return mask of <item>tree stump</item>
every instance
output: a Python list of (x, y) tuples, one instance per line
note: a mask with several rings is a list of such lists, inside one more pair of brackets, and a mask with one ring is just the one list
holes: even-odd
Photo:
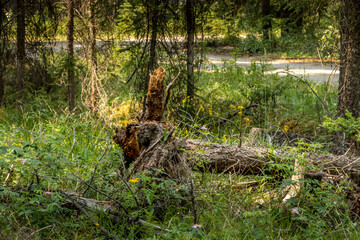
[[(146, 102), (146, 109), (139, 123), (132, 123), (121, 129), (117, 129), (113, 138), (115, 142), (124, 150), (125, 160), (125, 165), (127, 168), (132, 164), (130, 171), (136, 175), (145, 170), (161, 170), (159, 171), (153, 171), (155, 175), (166, 175), (174, 179), (179, 180), (191, 176), (191, 171), (183, 155), (183, 151), (179, 149), (184, 149), (185, 145), (184, 141), (177, 139), (173, 137), (174, 127), (169, 123), (162, 121), (168, 97), (165, 99), (164, 81), (165, 79), (165, 68), (159, 67), (150, 76), (149, 85)], [(167, 96), (171, 92), (167, 88)]]

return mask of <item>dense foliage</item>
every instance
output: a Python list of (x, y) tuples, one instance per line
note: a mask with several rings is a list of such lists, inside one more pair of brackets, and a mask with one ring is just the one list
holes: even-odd
[[(195, 1), (196, 42), (195, 46), (194, 97), (187, 96), (188, 79), (187, 33), (185, 1), (144, 1), (140, 0), (88, 1), (74, 1), (75, 51), (71, 65), (66, 51), (67, 19), (65, 2), (42, 0), (25, 1), (26, 52), (24, 88), (20, 98), (17, 84), (18, 70), (15, 43), (17, 39), (16, 3), (11, 1), (1, 1), (0, 78), (4, 91), (0, 97), (0, 237), (6, 239), (202, 239), (355, 239), (360, 237), (357, 212), (351, 211), (348, 197), (355, 188), (352, 182), (342, 180), (332, 183), (303, 178), (301, 192), (284, 204), (279, 196), (270, 199), (263, 205), (256, 204), (258, 199), (273, 191), (281, 191), (294, 183), (289, 179), (296, 173), (293, 160), (298, 159), (305, 170), (312, 169), (305, 157), (308, 152), (328, 153), (332, 149), (332, 130), (352, 134), (359, 131), (359, 120), (348, 114), (346, 118), (336, 118), (338, 98), (337, 84), (330, 81), (316, 82), (286, 74), (274, 73), (268, 61), (274, 58), (317, 58), (321, 62), (339, 59), (339, 1), (289, 0), (272, 0), (267, 16), (261, 10), (262, 1)], [(113, 130), (138, 121), (142, 111), (148, 75), (156, 65), (166, 68), (166, 85), (180, 72), (179, 78), (173, 89), (165, 120), (175, 125), (175, 137), (194, 138), (225, 144), (250, 144), (250, 132), (253, 127), (311, 137), (312, 143), (301, 142), (291, 147), (269, 141), (266, 137), (258, 139), (254, 146), (268, 148), (270, 153), (278, 150), (290, 152), (286, 160), (272, 159), (261, 174), (244, 176), (230, 173), (218, 174), (203, 168), (201, 160), (190, 181), (185, 183), (164, 177), (156, 177), (148, 170), (135, 177), (125, 166), (123, 150), (112, 142)], [(101, 202), (110, 202), (118, 211), (117, 221), (102, 211), (82, 211), (71, 202), (71, 197), (81, 196)], [(71, 113), (68, 108), (68, 69), (75, 73), (76, 108)], [(239, 66), (236, 61), (238, 57), (252, 57), (263, 56), (261, 63), (253, 61), (250, 67)], [(220, 64), (207, 63), (207, 53), (225, 55)], [(256, 181), (256, 185), (243, 188), (234, 187), (237, 183)], [(271, 29), (264, 32), (264, 21), (271, 19)], [(162, 176), (166, 175), (162, 169), (153, 169)], [(90, 25), (95, 26), (96, 32), (90, 29)]]

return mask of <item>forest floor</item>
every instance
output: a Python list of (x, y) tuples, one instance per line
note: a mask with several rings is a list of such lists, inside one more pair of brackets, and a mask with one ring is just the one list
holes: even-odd
[[(76, 114), (67, 114), (63, 90), (59, 93), (37, 95), (20, 110), (8, 107), (0, 109), (0, 209), (0, 239), (262, 239), (359, 239), (360, 191), (358, 176), (359, 156), (340, 156), (343, 165), (334, 165), (335, 160), (326, 152), (332, 148), (332, 134), (326, 126), (332, 125), (327, 115), (336, 115), (337, 107), (338, 62), (304, 58), (285, 59), (279, 55), (264, 56), (246, 52), (234, 58), (234, 50), (203, 53), (204, 60), (196, 86), (197, 95), (192, 100), (174, 87), (173, 99), (168, 111), (170, 125), (149, 123), (143, 129), (136, 118), (141, 109), (131, 102), (133, 87), (120, 82), (127, 73), (106, 80), (117, 98), (109, 100), (103, 111), (97, 112), (80, 108)], [(131, 175), (122, 149), (111, 141), (113, 126), (130, 126), (125, 134), (142, 129), (150, 131), (130, 138), (129, 143), (141, 136), (143, 146), (149, 146), (137, 157), (161, 156), (160, 165), (150, 171)], [(245, 176), (234, 170), (244, 158), (254, 168)], [(191, 178), (175, 182), (165, 170), (170, 166), (173, 174), (190, 172)], [(273, 73), (285, 71), (312, 81), (307, 83), (291, 76), (280, 77)], [(66, 41), (51, 47), (57, 52), (66, 50)], [(230, 166), (223, 164), (210, 165), (215, 157), (229, 162)], [(316, 156), (330, 166), (314, 164)], [(193, 153), (191, 166), (182, 161)], [(83, 47), (77, 42), (74, 49), (82, 51)], [(139, 161), (130, 166), (146, 166)], [(188, 113), (192, 106), (194, 104), (194, 115)], [(331, 114), (325, 111), (325, 105)]]

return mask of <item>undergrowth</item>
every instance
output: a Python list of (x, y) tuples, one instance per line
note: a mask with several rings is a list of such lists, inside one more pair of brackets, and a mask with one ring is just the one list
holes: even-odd
[[(316, 141), (324, 143), (328, 140), (327, 132), (319, 126), (326, 120), (327, 113), (316, 95), (312, 94), (312, 89), (317, 93), (321, 100), (328, 108), (331, 113), (336, 112), (337, 94), (337, 86), (330, 83), (322, 82), (316, 83), (309, 80), (305, 77), (301, 80), (290, 75), (280, 75), (276, 73), (268, 73), (273, 67), (265, 62), (259, 63), (253, 62), (251, 66), (246, 68), (237, 66), (235, 61), (224, 61), (223, 65), (219, 66), (214, 65), (199, 74), (197, 86), (198, 96), (194, 99), (185, 98), (173, 109), (180, 109), (170, 116), (176, 116), (176, 121), (182, 128), (182, 133), (186, 136), (201, 138), (206, 140), (211, 139), (230, 143), (237, 142), (254, 127), (277, 131), (289, 132), (312, 137)], [(192, 115), (188, 112), (195, 106)], [(304, 81), (308, 82), (311, 88), (307, 85)]]
[[(172, 103), (168, 111), (175, 113), (168, 119), (177, 125), (177, 136), (189, 138), (199, 138), (228, 144), (246, 142), (248, 133), (252, 127), (256, 127), (313, 136), (319, 143), (288, 148), (293, 157), (280, 161), (271, 161), (263, 174), (242, 176), (228, 173), (194, 172), (193, 183), (182, 184), (165, 178), (153, 178), (148, 171), (137, 177), (132, 176), (124, 167), (122, 150), (112, 143), (113, 127), (124, 125), (131, 103), (128, 99), (121, 99), (122, 105), (106, 111), (96, 113), (89, 111), (72, 115), (57, 110), (43, 98), (36, 98), (31, 106), (16, 112), (5, 108), (0, 111), (0, 178), (2, 183), (0, 189), (0, 239), (108, 239), (110, 234), (120, 239), (321, 239), (355, 239), (360, 237), (356, 220), (349, 211), (345, 196), (352, 187), (346, 181), (335, 185), (304, 179), (302, 191), (294, 198), (284, 204), (281, 197), (272, 198), (263, 205), (256, 204), (256, 200), (270, 191), (279, 190), (294, 183), (288, 180), (294, 173), (293, 159), (302, 158), (305, 151), (317, 151), (320, 143), (326, 143), (326, 130), (319, 127), (324, 120), (325, 112), (317, 99), (303, 82), (290, 76), (281, 76), (267, 73), (270, 67), (265, 63), (259, 65), (254, 63), (248, 68), (242, 68), (231, 62), (225, 62), (220, 68), (213, 67), (212, 72), (205, 71), (198, 73), (197, 94), (194, 100), (184, 96), (181, 101)], [(121, 215), (116, 223), (105, 215), (90, 211), (86, 214), (69, 205), (65, 193), (82, 193), (85, 197), (105, 201), (112, 201)], [(336, 106), (336, 92), (332, 85), (311, 83), (312, 86), (333, 113)], [(138, 226), (136, 218), (169, 230), (169, 232), (159, 232), (152, 226)], [(256, 185), (243, 188), (234, 187), (238, 182), (257, 181)], [(270, 146), (265, 141), (261, 146)]]

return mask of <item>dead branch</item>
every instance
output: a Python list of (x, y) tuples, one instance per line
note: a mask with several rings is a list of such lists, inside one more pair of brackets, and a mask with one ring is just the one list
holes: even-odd
[[(104, 213), (109, 216), (110, 219), (116, 222), (120, 221), (119, 217), (119, 213), (117, 211), (111, 203), (111, 201), (100, 201), (93, 199), (81, 197), (77, 194), (71, 193), (66, 193), (62, 191), (60, 192), (70, 200), (66, 202), (71, 203), (82, 212), (96, 225), (100, 224), (94, 220), (87, 212), (85, 208), (89, 209), (98, 213)], [(159, 233), (164, 232), (171, 232), (167, 229), (154, 224), (150, 223), (139, 218), (138, 217), (128, 216), (128, 220), (133, 224), (143, 226), (150, 227), (154, 229)], [(106, 229), (101, 226), (99, 226), (103, 232), (104, 232), (109, 236), (116, 239), (118, 238), (109, 233)]]
[(176, 80), (177, 80), (181, 73), (181, 70), (180, 70), (176, 77), (175, 77), (167, 87), (166, 90), (166, 98), (163, 104), (163, 106), (164, 112), (166, 109), (167, 105), (170, 98), (170, 96), (171, 90)]
[(256, 181), (251, 181), (249, 182), (241, 182), (231, 185), (231, 188), (237, 189), (238, 190), (252, 186), (254, 186), (258, 184), (260, 182)]
[(299, 164), (299, 160), (297, 159), (295, 159), (294, 168), (294, 174), (291, 179), (292, 183), (289, 190), (288, 191), (287, 195), (283, 198), (283, 202), (285, 202), (294, 197), (300, 192), (301, 186), (299, 180), (303, 178), (303, 166), (300, 166)]
[(3, 184), (4, 188), (6, 186), (8, 181), (10, 181), (12, 175), (14, 170), (14, 164), (12, 164), (10, 168), (9, 172)]
[[(62, 191), (60, 191), (63, 195), (67, 197), (72, 203), (75, 206), (85, 215), (94, 223), (92, 224), (99, 226), (102, 232), (106, 233), (111, 239), (116, 239), (114, 240), (120, 239), (112, 234), (97, 222), (85, 209), (78, 201), (73, 198), (68, 194)], [(88, 207), (91, 206), (93, 206), (99, 209), (99, 210), (102, 209), (98, 206), (100, 205), (94, 204), (94, 203), (90, 201), (85, 201), (83, 198), (81, 202), (86, 204), (89, 203), (90, 203)]]

